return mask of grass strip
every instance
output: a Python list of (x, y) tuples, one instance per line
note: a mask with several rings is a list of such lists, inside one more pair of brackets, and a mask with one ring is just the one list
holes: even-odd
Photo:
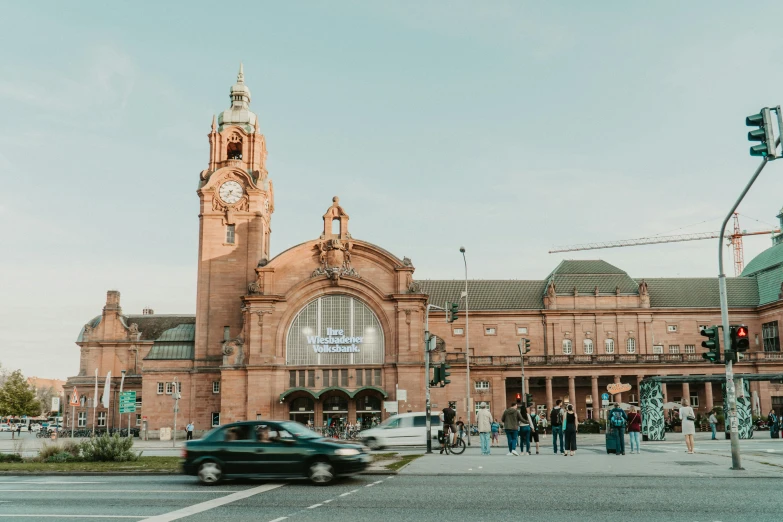
[(419, 454), (412, 455), (408, 455), (402, 456), (396, 461), (386, 465), (385, 468), (393, 471), (397, 471), (411, 462), (416, 459), (423, 456)]
[(28, 461), (16, 463), (0, 463), (0, 472), (24, 473), (29, 472), (149, 472), (168, 472), (175, 473), (179, 472), (181, 459), (177, 457), (162, 457), (144, 456), (135, 461), (127, 462), (75, 462), (49, 463)]

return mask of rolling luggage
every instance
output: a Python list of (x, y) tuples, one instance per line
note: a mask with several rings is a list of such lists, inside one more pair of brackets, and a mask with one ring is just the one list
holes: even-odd
[(616, 439), (615, 434), (613, 429), (611, 429), (606, 431), (605, 438), (606, 436), (606, 450), (608, 454), (616, 454), (617, 450), (616, 445)]

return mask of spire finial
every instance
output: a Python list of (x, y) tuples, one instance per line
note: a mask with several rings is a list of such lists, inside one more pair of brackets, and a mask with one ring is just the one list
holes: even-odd
[(213, 118), (211, 126), (211, 129), (214, 133), (216, 130), (216, 117), (213, 113)]
[(243, 63), (241, 61), (240, 64), (239, 71), (237, 77), (237, 82), (239, 83), (243, 83), (244, 81)]

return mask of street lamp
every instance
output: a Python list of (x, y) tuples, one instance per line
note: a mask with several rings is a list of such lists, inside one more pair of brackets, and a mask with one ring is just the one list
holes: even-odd
[(469, 335), (468, 316), (469, 312), (468, 301), (468, 292), (467, 265), (464, 246), (460, 246), (460, 252), (462, 253), (465, 269), (465, 288), (464, 292), (465, 302), (465, 319), (466, 317), (465, 329), (466, 349), (465, 347), (466, 357), (466, 399), (467, 421), (467, 443), (470, 447), (471, 416), (470, 397), (470, 366), (469, 359), (470, 355), (469, 350)]

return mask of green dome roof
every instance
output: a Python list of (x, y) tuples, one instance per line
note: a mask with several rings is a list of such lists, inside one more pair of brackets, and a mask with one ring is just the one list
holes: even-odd
[(747, 264), (741, 275), (742, 276), (749, 276), (775, 267), (783, 263), (783, 243), (780, 243), (769, 248), (758, 255)]

